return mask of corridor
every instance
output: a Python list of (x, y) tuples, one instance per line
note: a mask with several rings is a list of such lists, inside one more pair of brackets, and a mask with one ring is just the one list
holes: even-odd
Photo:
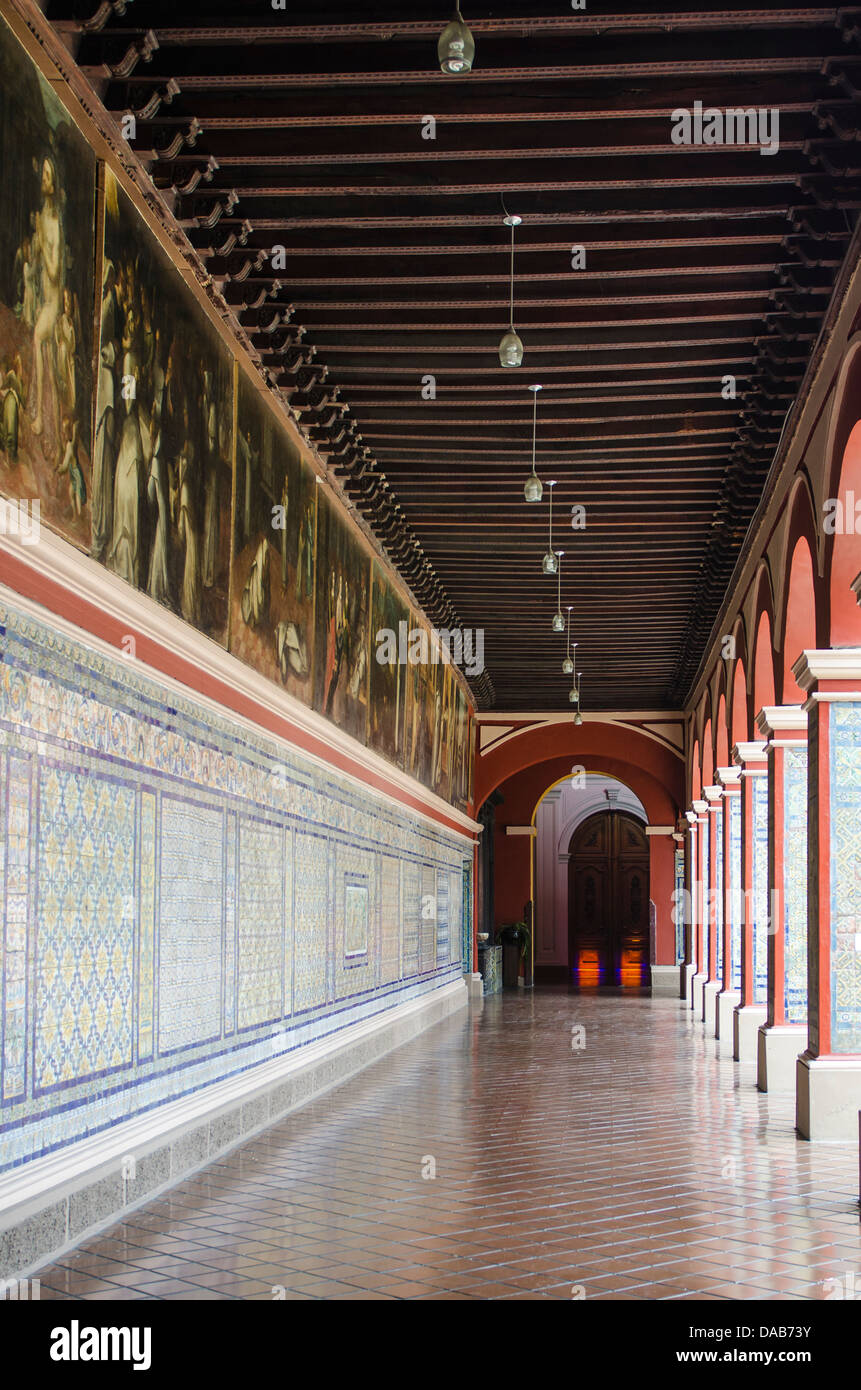
[(850, 1144), (806, 1143), (794, 1135), (794, 1095), (758, 1092), (753, 1068), (721, 1057), (682, 1001), (634, 995), (577, 995), (560, 986), (495, 995), (434, 1027), (55, 1263), (40, 1271), (42, 1299), (387, 1299), (786, 1300), (848, 1297), (845, 1278), (861, 1268), (857, 1199), (857, 1149)]

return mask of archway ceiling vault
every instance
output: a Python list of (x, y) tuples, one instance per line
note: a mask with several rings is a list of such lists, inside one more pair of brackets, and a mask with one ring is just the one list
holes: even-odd
[[(50, 0), (46, 13), (110, 113), (139, 112), (135, 148), (292, 409), (434, 621), (485, 630), (487, 674), (472, 681), (482, 709), (566, 708), (560, 639), (550, 632), (556, 585), (540, 574), (548, 511), (522, 502), (531, 446), (531, 382), (541, 382), (538, 473), (556, 479), (557, 544), (564, 545), (563, 606), (570, 604), (587, 709), (679, 708), (687, 696), (819, 328), (861, 203), (857, 148), (861, 63), (857, 11), (832, 6), (665, 4), (655, 14), (624, 0), (581, 12), (511, 0), (465, 6), (477, 43), (476, 67), (465, 80), (442, 77), (434, 47), (447, 6), (405, 18), (402, 0), (377, 0), (359, 12), (331, 0), (256, 8), (247, 24), (232, 0), (203, 0), (189, 12), (160, 0), (97, 7), (96, 0)], [(707, 106), (780, 108), (780, 151), (671, 144), (670, 112), (698, 101)], [(527, 351), (519, 372), (500, 368), (495, 350), (508, 321), (508, 232), (501, 222), (500, 194), (523, 221), (518, 233), (516, 321)], [(572, 504), (586, 506), (587, 530), (562, 530)], [(268, 264), (273, 243), (287, 248), (283, 272)], [(737, 400), (720, 396), (724, 374), (738, 378)], [(586, 246), (587, 269), (571, 270), (573, 245)], [(436, 377), (436, 400), (421, 400), (421, 381)], [(436, 139), (421, 136), (428, 115), (436, 119)]]

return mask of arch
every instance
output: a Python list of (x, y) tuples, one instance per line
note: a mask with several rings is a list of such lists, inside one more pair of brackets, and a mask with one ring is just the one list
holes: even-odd
[(763, 562), (757, 571), (753, 630), (753, 647), (748, 672), (748, 688), (750, 699), (750, 713), (753, 720), (764, 706), (774, 704), (776, 687), (773, 638), (774, 626), (774, 602), (770, 571), (767, 562)]
[(858, 402), (861, 398), (861, 333), (856, 333), (848, 342), (836, 382), (828, 429), (825, 452), (827, 497), (837, 496), (847, 446), (851, 434), (859, 418)]
[(715, 768), (728, 766), (729, 756), (727, 714), (726, 698), (723, 691), (720, 696), (715, 733)]
[(702, 771), (703, 787), (714, 785), (714, 748), (711, 717), (708, 719), (703, 738)]
[(555, 850), (557, 854), (564, 853), (574, 831), (591, 815), (607, 808), (608, 802), (604, 794), (608, 782), (614, 783), (621, 791), (622, 798), (618, 807), (642, 821), (644, 825), (648, 824), (648, 816), (640, 800), (627, 784), (616, 777), (609, 777), (605, 774), (590, 773), (587, 769), (585, 773), (585, 786), (580, 787), (576, 796), (576, 805), (571, 805), (571, 798), (566, 797), (565, 792), (572, 779), (568, 777), (557, 781), (542, 794), (533, 812), (532, 824), (537, 825), (541, 807), (551, 791), (561, 788), (561, 801), (570, 803), (563, 810), (565, 817), (561, 830), (557, 830)]
[[(829, 495), (839, 503), (833, 522), (826, 521), (834, 530), (827, 535), (829, 562), (826, 569), (830, 604), (829, 642), (832, 647), (861, 644), (861, 611), (851, 585), (861, 571), (861, 541), (856, 533), (861, 522), (861, 419), (857, 419), (847, 439), (841, 460), (837, 488)], [(855, 411), (857, 416), (859, 408), (856, 397)]]
[(631, 728), (587, 719), (579, 728), (570, 720), (562, 720), (528, 729), (518, 737), (492, 747), (478, 759), (475, 777), (475, 804), (480, 807), (492, 792), (521, 773), (525, 784), (534, 788), (527, 820), (541, 795), (554, 782), (570, 774), (572, 765), (576, 764), (623, 781), (635, 792), (646, 809), (650, 823), (659, 824), (673, 820), (684, 793), (684, 756)]
[(748, 741), (750, 732), (747, 681), (745, 665), (740, 656), (735, 663), (732, 681), (732, 699), (730, 715), (731, 725), (731, 738), (730, 747), (734, 748), (738, 743)]
[(789, 560), (787, 581), (785, 585), (782, 652), (782, 704), (802, 704), (807, 696), (797, 684), (791, 668), (802, 651), (817, 645), (815, 579), (813, 554), (807, 537), (801, 533), (796, 541)]

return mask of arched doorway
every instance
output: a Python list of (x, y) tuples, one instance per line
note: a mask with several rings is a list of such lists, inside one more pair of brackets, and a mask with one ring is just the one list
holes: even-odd
[(643, 824), (627, 811), (609, 809), (593, 814), (573, 832), (569, 847), (569, 911), (568, 922), (569, 968), (573, 983), (583, 986), (610, 985), (632, 987), (650, 985), (649, 847)]

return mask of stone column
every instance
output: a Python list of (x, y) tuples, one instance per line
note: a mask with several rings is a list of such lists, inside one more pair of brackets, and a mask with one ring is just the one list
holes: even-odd
[(760, 1090), (795, 1090), (797, 1058), (807, 1044), (807, 721), (801, 706), (765, 707), (757, 716), (757, 728), (767, 740), (768, 778), (768, 880), (769, 906), (767, 1022), (758, 1030), (758, 1085)]
[(692, 980), (692, 990), (691, 1007), (697, 1017), (703, 1018), (703, 989), (708, 977), (708, 922), (705, 912), (705, 882), (708, 877), (708, 803), (704, 800), (696, 800), (691, 803), (696, 814), (697, 848), (697, 877), (694, 888), (694, 908), (696, 923), (697, 952), (696, 957), (697, 970)]
[(723, 932), (721, 987), (717, 998), (716, 1033), (722, 1055), (732, 1056), (734, 1052), (734, 1011), (741, 1000), (741, 934), (742, 912), (741, 880), (741, 773), (737, 766), (717, 768), (723, 800), (723, 876), (724, 888), (722, 900)]
[(756, 1066), (758, 1053), (758, 1030), (767, 1018), (768, 800), (766, 745), (758, 742), (745, 742), (735, 746), (732, 759), (741, 768), (741, 887), (742, 891), (741, 974), (740, 1000), (734, 1011), (734, 1058)]
[(721, 987), (723, 917), (721, 907), (723, 887), (723, 814), (721, 787), (717, 785), (703, 788), (708, 807), (709, 867), (708, 884), (703, 886), (707, 891), (707, 900), (704, 920), (708, 921), (708, 978), (703, 988), (703, 1018), (707, 1034), (715, 1037), (716, 1019), (716, 1000)]
[(803, 652), (793, 669), (798, 684), (808, 695), (804, 708), (808, 715), (808, 1043), (797, 1064), (796, 1111), (798, 1132), (808, 1139), (857, 1141), (861, 1091), (861, 647)]

